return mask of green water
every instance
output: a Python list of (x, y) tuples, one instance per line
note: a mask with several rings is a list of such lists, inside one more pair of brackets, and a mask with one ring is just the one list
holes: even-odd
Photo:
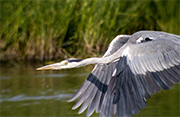
[[(92, 68), (92, 65), (86, 69), (84, 66), (84, 68), (68, 70), (58, 71), (36, 71), (35, 69), (42, 65), (25, 65), (23, 66), (15, 67), (11, 67), (1, 66), (0, 71), (1, 71), (0, 76), (0, 116), (56, 116), (60, 117), (69, 116), (67, 117), (81, 116), (83, 117), (87, 114), (85, 113), (78, 115), (78, 109), (72, 111), (71, 109), (75, 102), (68, 103), (66, 102), (75, 92), (81, 85), (85, 79), (88, 75)], [(162, 91), (153, 96), (149, 99), (147, 99), (147, 107), (140, 112), (137, 116), (180, 116), (180, 85), (176, 83), (170, 90), (166, 91)], [(100, 115), (98, 114), (93, 114), (93, 117)]]

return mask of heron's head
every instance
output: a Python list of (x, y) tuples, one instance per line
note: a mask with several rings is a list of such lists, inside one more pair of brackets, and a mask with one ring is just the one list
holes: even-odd
[(54, 70), (68, 69), (77, 67), (78, 63), (83, 60), (79, 59), (73, 58), (70, 58), (65, 60), (64, 60), (60, 62), (48, 65), (44, 66), (41, 67), (36, 69), (37, 70), (51, 70), (49, 69)]

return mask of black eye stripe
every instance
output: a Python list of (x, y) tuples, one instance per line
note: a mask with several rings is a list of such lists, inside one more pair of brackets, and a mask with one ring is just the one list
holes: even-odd
[(141, 39), (141, 43), (148, 42), (148, 41), (152, 41), (153, 40), (148, 37), (147, 37), (145, 38), (142, 40)]
[(66, 61), (71, 62), (79, 62), (83, 60), (79, 59), (69, 59)]

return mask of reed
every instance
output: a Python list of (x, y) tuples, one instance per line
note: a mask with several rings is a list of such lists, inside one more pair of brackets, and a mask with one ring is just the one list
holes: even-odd
[(0, 38), (0, 60), (5, 61), (9, 60), (18, 61), (37, 60), (38, 61), (63, 59), (69, 57), (76, 57), (83, 58), (93, 56), (101, 56), (106, 49), (111, 40), (118, 34), (131, 34), (139, 30), (160, 30), (176, 34), (180, 34), (179, 26), (180, 20), (179, 11), (180, 13), (180, 1), (129, 1), (119, 0), (121, 1), (113, 0), (111, 1), (105, 0), (48, 0), (44, 1), (40, 0), (33, 0), (31, 1), (0, 1), (1, 5)]

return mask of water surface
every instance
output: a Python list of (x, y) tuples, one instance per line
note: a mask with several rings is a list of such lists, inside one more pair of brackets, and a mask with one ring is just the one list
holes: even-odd
[[(76, 69), (59, 71), (38, 71), (34, 70), (41, 65), (24, 65), (26, 66), (12, 67), (1, 66), (0, 71), (0, 115), (3, 116), (57, 116), (62, 117), (66, 116), (73, 117), (77, 116), (79, 117), (83, 117), (87, 114), (85, 113), (78, 115), (78, 109), (72, 111), (71, 109), (75, 102), (67, 103), (67, 101), (76, 91), (81, 85), (85, 79), (88, 75), (92, 68), (92, 65), (86, 69), (85, 67)], [(162, 91), (154, 95), (149, 99), (147, 99), (147, 107), (141, 110), (139, 114), (134, 116), (180, 116), (180, 92), (179, 94), (180, 85), (176, 83), (170, 90), (166, 91)], [(100, 115), (98, 114), (93, 114), (93, 117)]]

